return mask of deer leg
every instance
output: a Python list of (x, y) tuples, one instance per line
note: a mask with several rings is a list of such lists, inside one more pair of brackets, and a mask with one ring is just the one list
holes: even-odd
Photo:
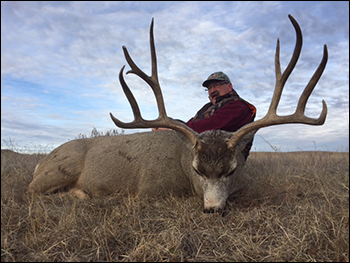
[(56, 169), (45, 171), (40, 172), (42, 173), (35, 173), (33, 181), (29, 184), (29, 192), (32, 192), (42, 194), (48, 194), (54, 192), (58, 190), (66, 190), (72, 188), (75, 184), (78, 179), (80, 174), (72, 174), (67, 172), (69, 171), (62, 169), (59, 165)]

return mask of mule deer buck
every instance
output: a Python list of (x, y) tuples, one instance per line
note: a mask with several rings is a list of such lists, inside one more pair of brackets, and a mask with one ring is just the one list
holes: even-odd
[(295, 66), (300, 55), (302, 44), (302, 35), (300, 27), (294, 18), (288, 15), (296, 31), (296, 44), (291, 60), (283, 73), (281, 73), (279, 58), (279, 40), (277, 40), (275, 59), (276, 84), (270, 107), (265, 117), (242, 127), (238, 131), (231, 133), (220, 130), (209, 131), (198, 134), (184, 124), (167, 116), (160, 85), (158, 80), (157, 65), (153, 33), (153, 18), (150, 28), (150, 38), (152, 69), (151, 76), (146, 75), (134, 62), (123, 45), (123, 51), (131, 70), (126, 73), (134, 73), (146, 82), (153, 90), (159, 110), (159, 117), (154, 120), (146, 120), (142, 118), (138, 105), (123, 76), (124, 65), (120, 71), (119, 78), (122, 87), (132, 108), (134, 116), (134, 121), (125, 123), (110, 115), (114, 123), (120, 128), (141, 128), (164, 127), (172, 129), (167, 131), (137, 133), (126, 135), (79, 139), (68, 142), (55, 149), (39, 163), (34, 173), (33, 180), (29, 186), (29, 191), (44, 194), (52, 193), (64, 189), (81, 199), (113, 194), (119, 192), (127, 192), (142, 196), (154, 196), (170, 194), (179, 195), (196, 194), (204, 199), (204, 212), (221, 212), (225, 209), (227, 200), (230, 195), (241, 188), (244, 177), (243, 169), (245, 162), (242, 152), (248, 142), (252, 140), (258, 129), (274, 125), (292, 123), (300, 123), (312, 125), (322, 125), (325, 121), (327, 113), (327, 107), (325, 101), (319, 118), (309, 118), (304, 115), (305, 106), (309, 97), (322, 74), (327, 62), (328, 52), (325, 44), (323, 57), (320, 64), (300, 97), (295, 113), (287, 116), (278, 116), (276, 112), (284, 85)]

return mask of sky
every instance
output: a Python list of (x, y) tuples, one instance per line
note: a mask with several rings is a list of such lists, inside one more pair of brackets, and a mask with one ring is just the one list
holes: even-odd
[[(203, 81), (213, 72), (222, 71), (229, 76), (234, 88), (241, 97), (257, 107), (256, 121), (266, 115), (275, 85), (274, 59), (277, 40), (279, 37), (282, 72), (288, 64), (295, 46), (295, 31), (288, 17), (290, 13), (299, 23), (303, 36), (303, 46), (299, 60), (285, 86), (277, 113), (282, 116), (294, 113), (299, 97), (321, 61), (323, 54), (323, 46), (327, 44), (329, 56), (327, 65), (306, 106), (305, 115), (317, 119), (322, 109), (322, 100), (327, 101), (328, 113), (324, 126), (315, 126), (300, 124), (290, 124), (273, 126), (260, 129), (255, 136), (252, 151), (349, 151), (349, 1), (244, 1), (204, 1), (155, 1), (118, 1), (104, 2), (66, 1), (12, 2), (1, 1), (1, 130), (2, 148), (14, 147), (22, 151), (49, 151), (66, 142), (77, 138), (82, 134), (89, 137), (93, 129), (103, 133), (116, 129), (121, 133), (149, 132), (151, 129), (128, 129), (123, 131), (112, 122), (109, 113), (126, 122), (133, 121), (133, 113), (120, 85), (118, 75), (124, 64), (129, 71), (121, 46), (126, 46), (133, 60), (147, 75), (151, 74), (149, 35), (151, 21), (154, 17), (154, 34), (158, 66), (158, 75), (168, 116), (187, 121), (208, 101), (208, 94), (202, 86)], [(158, 111), (153, 93), (148, 85), (134, 74), (124, 75), (125, 79), (136, 98), (145, 119), (154, 119), (158, 117)]]

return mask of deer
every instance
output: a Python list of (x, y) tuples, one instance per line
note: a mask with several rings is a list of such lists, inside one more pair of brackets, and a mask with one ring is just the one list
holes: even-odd
[(203, 213), (222, 213), (227, 207), (228, 198), (241, 189), (245, 178), (244, 172), (245, 160), (242, 152), (248, 142), (252, 141), (257, 131), (261, 128), (276, 125), (300, 123), (310, 125), (323, 125), (327, 115), (327, 103), (322, 99), (322, 110), (318, 118), (307, 117), (304, 113), (307, 101), (324, 71), (328, 58), (327, 46), (324, 45), (322, 60), (301, 95), (294, 113), (290, 115), (282, 116), (277, 115), (277, 109), (285, 83), (296, 65), (302, 48), (302, 34), (299, 24), (292, 16), (288, 15), (296, 34), (296, 41), (293, 53), (289, 63), (282, 74), (279, 57), (280, 45), (278, 37), (275, 54), (275, 72), (276, 80), (274, 92), (268, 111), (264, 117), (243, 126), (235, 132), (228, 132), (221, 130), (212, 130), (201, 133), (197, 133), (180, 121), (172, 118), (167, 115), (158, 76), (156, 55), (153, 31), (154, 19), (152, 18), (150, 29), (151, 77), (143, 72), (134, 62), (125, 46), (122, 47), (125, 58), (131, 69), (126, 74), (132, 73), (139, 77), (149, 85), (155, 95), (159, 115), (157, 119), (151, 120), (145, 120), (142, 116), (137, 102), (124, 78), (124, 64), (119, 73), (119, 81), (132, 109), (134, 117), (132, 122), (122, 122), (110, 112), (110, 117), (116, 126), (126, 129), (134, 129), (160, 127), (170, 128), (164, 131), (151, 131), (120, 135), (78, 139), (67, 142), (58, 147), (39, 162), (33, 174), (33, 179), (28, 188), (29, 192), (39, 194), (51, 194), (59, 191), (70, 194), (80, 199), (87, 199), (125, 193), (130, 193), (136, 196), (145, 197), (156, 197), (172, 194), (176, 196), (197, 196), (203, 200)]

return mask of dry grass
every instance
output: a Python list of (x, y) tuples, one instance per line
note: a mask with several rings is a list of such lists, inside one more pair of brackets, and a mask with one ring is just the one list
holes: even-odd
[(349, 153), (310, 152), (288, 153), (251, 153), (245, 170), (251, 182), (240, 195), (232, 199), (229, 204), (230, 210), (226, 216), (222, 217), (216, 214), (203, 214), (202, 209), (202, 200), (196, 197), (182, 198), (169, 196), (161, 200), (143, 200), (130, 196), (119, 196), (83, 201), (60, 195), (42, 196), (28, 195), (26, 191), (36, 164), (43, 155), (26, 155), (2, 150), (1, 155), (1, 261), (191, 261), (334, 261), (349, 262)]

